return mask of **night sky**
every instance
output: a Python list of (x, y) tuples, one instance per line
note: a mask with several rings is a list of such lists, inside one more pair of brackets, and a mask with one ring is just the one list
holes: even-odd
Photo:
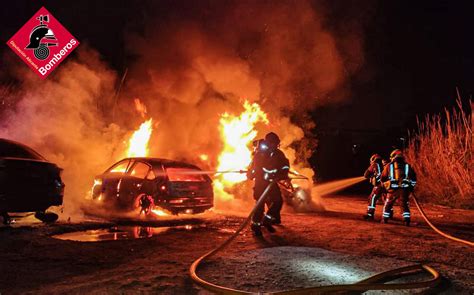
[[(360, 21), (363, 31), (365, 64), (359, 73), (350, 79), (351, 90), (350, 97), (345, 103), (315, 109), (312, 114), (317, 124), (316, 133), (320, 139), (326, 138), (326, 147), (320, 144), (320, 157), (324, 157), (324, 149), (331, 149), (336, 145), (345, 145), (344, 151), (349, 151), (351, 144), (365, 145), (363, 161), (367, 162), (366, 155), (383, 146), (386, 153), (400, 136), (404, 136), (407, 130), (416, 128), (416, 116), (440, 112), (445, 107), (455, 106), (457, 86), (466, 106), (474, 90), (474, 49), (472, 15), (474, 6), (472, 1), (352, 1), (336, 0), (323, 2), (328, 8), (327, 23), (328, 27), (350, 21)], [(133, 62), (135, 57), (129, 53), (126, 35), (128, 31), (140, 32), (152, 18), (205, 19), (205, 13), (221, 5), (232, 5), (231, 1), (163, 1), (152, 4), (158, 11), (149, 12), (149, 1), (11, 1), (3, 4), (0, 13), (1, 42), (0, 53), (2, 58), (12, 54), (5, 43), (41, 6), (45, 6), (82, 44), (87, 44), (98, 51), (109, 65), (120, 73)], [(2, 69), (0, 79), (5, 83), (9, 82), (9, 75)], [(351, 159), (343, 158), (338, 165)]]

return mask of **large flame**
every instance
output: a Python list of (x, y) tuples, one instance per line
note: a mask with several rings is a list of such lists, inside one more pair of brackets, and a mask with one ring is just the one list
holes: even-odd
[[(217, 170), (221, 171), (244, 170), (248, 168), (252, 158), (252, 151), (251, 146), (253, 141), (257, 135), (257, 131), (255, 129), (255, 125), (260, 122), (267, 124), (269, 123), (266, 113), (262, 111), (260, 106), (256, 103), (251, 103), (244, 101), (244, 112), (237, 116), (226, 113), (221, 115), (219, 129), (221, 137), (224, 143), (224, 147), (218, 158), (218, 165)], [(228, 173), (219, 176), (214, 182), (214, 188), (216, 197), (226, 200), (232, 199), (232, 196), (224, 191), (224, 188), (246, 180), (246, 174)]]
[(139, 129), (134, 132), (130, 138), (127, 153), (127, 157), (144, 157), (148, 156), (149, 151), (148, 147), (148, 143), (151, 136), (152, 130), (152, 125), (153, 121), (150, 117), (150, 119), (144, 122), (140, 125)]
[[(133, 133), (129, 140), (127, 152), (127, 157), (144, 157), (148, 156), (149, 152), (148, 147), (148, 143), (151, 136), (153, 123), (152, 117), (141, 124), (139, 128)], [(146, 107), (137, 97), (134, 100), (136, 111), (139, 112), (142, 118), (146, 118), (145, 117), (147, 113)]]
[[(127, 153), (127, 157), (147, 157), (149, 154), (148, 144), (153, 130), (153, 119), (151, 118), (141, 124), (139, 128), (133, 133), (129, 140)], [(145, 118), (147, 113), (146, 107), (137, 97), (134, 100), (136, 111), (139, 112), (142, 118)], [(154, 215), (159, 216), (167, 216), (168, 214), (164, 211), (156, 207), (151, 210)]]

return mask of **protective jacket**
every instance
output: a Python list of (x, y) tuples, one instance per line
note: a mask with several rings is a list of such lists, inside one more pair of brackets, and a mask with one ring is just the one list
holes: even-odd
[(271, 180), (276, 181), (286, 179), (288, 178), (289, 166), (289, 161), (281, 150), (277, 149), (277, 150), (270, 152), (257, 152), (254, 156), (254, 158), (249, 168), (248, 177), (250, 179), (255, 179), (255, 187), (262, 185), (266, 187)]
[(374, 186), (382, 185), (381, 184), (381, 177), (383, 169), (383, 165), (381, 160), (377, 160), (372, 163), (371, 164), (365, 172), (364, 177), (370, 180), (370, 183)]
[(413, 190), (416, 185), (416, 174), (413, 168), (409, 164), (405, 162), (404, 158), (398, 157), (400, 158), (395, 158), (392, 162), (386, 165), (382, 173), (381, 179), (386, 190), (393, 191), (398, 189), (402, 189)]
[[(273, 181), (283, 180), (288, 178), (289, 166), (289, 162), (281, 150), (277, 149), (273, 151), (261, 152), (257, 152), (254, 156), (253, 160), (249, 168), (248, 177), (250, 179), (255, 179), (254, 192), (254, 199), (258, 200), (272, 180)], [(283, 202), (279, 186), (275, 184), (268, 192), (265, 203), (257, 207), (252, 218), (252, 222), (253, 226), (259, 226), (266, 223), (274, 222), (278, 224), (281, 220), (280, 212), (282, 208)], [(265, 204), (268, 209), (264, 215)]]

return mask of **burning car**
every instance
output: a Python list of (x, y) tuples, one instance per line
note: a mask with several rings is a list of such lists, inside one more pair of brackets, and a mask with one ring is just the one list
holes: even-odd
[(164, 159), (144, 157), (134, 157), (121, 160), (112, 166), (103, 173), (95, 178), (92, 190), (92, 199), (106, 206), (110, 206), (123, 211), (136, 210), (148, 215), (156, 206), (167, 210), (174, 214), (183, 213), (200, 213), (213, 207), (213, 196), (212, 180), (197, 167), (193, 165), (181, 162)]
[(6, 214), (10, 212), (36, 212), (35, 216), (42, 221), (55, 221), (58, 217), (56, 214), (44, 212), (51, 206), (60, 206), (63, 202), (64, 184), (61, 179), (60, 174), (62, 170), (56, 164), (49, 162), (34, 150), (20, 143), (5, 139), (0, 138), (0, 213)]

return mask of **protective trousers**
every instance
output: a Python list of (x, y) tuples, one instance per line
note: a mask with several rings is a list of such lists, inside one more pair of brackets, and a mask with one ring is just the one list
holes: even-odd
[(378, 185), (376, 186), (374, 186), (370, 195), (369, 194), (368, 203), (367, 216), (370, 217), (374, 217), (376, 208), (376, 204), (377, 202), (382, 196), (384, 192), (384, 188), (382, 186)]
[[(273, 220), (279, 222), (281, 219), (280, 212), (283, 205), (283, 201), (280, 190), (277, 184), (274, 184), (267, 193), (266, 197), (266, 201), (257, 207), (255, 212), (252, 218), (252, 223), (256, 225), (261, 225), (264, 221), (270, 222)], [(265, 190), (268, 184), (266, 181), (265, 183), (261, 184), (255, 186), (254, 191), (254, 199), (257, 201)], [(265, 207), (267, 205), (267, 213), (264, 215)]]
[(402, 217), (403, 216), (404, 221), (409, 221), (411, 216), (410, 213), (409, 202), (410, 190), (408, 189), (404, 189), (400, 188), (388, 193), (387, 192), (387, 197), (384, 205), (384, 209), (383, 218), (386, 219), (390, 218), (390, 215), (393, 209), (393, 205), (395, 204), (396, 200), (400, 198), (401, 200), (401, 207), (403, 211)]

